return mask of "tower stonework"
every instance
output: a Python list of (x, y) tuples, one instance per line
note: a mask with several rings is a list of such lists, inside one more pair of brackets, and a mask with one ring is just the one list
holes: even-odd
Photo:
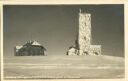
[(84, 51), (87, 51), (89, 46), (91, 43), (91, 14), (85, 13), (84, 14), (80, 12), (79, 15), (79, 35), (78, 39), (79, 49), (79, 55), (82, 55)]
[[(78, 42), (77, 40), (78, 45), (78, 49), (77, 47), (72, 47), (70, 50), (69, 48), (68, 55), (101, 55), (101, 45), (92, 45), (91, 42), (92, 39), (91, 34), (91, 14), (89, 13), (85, 13), (81, 12), (81, 11), (80, 9), (79, 18), (79, 26), (78, 30), (79, 28), (78, 35), (78, 40), (77, 38)], [(76, 49), (74, 52), (74, 54), (70, 53), (72, 48)]]

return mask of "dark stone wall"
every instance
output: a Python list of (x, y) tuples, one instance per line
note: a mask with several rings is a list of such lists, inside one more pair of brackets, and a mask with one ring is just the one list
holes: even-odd
[(23, 46), (20, 50), (19, 48), (18, 52), (15, 53), (15, 56), (34, 56), (45, 55), (44, 51), (46, 50), (41, 46), (38, 46), (30, 45), (28, 46)]

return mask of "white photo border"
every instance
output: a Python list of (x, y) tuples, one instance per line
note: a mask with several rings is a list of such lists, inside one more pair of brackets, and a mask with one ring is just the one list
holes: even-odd
[(23, 80), (12, 80), (15, 81), (24, 81), (24, 80), (27, 81), (116, 81), (114, 80), (119, 81), (128, 81), (128, 54), (127, 56), (128, 50), (128, 1), (126, 0), (67, 0), (69, 1), (65, 0), (0, 0), (0, 51), (1, 57), (0, 55), (1, 59), (1, 81), (13, 81), (11, 80), (4, 80), (3, 76), (4, 77), (3, 73), (4, 75), (3, 68), (4, 68), (3, 65), (3, 6), (6, 5), (69, 5), (86, 4), (84, 5), (89, 4), (91, 5), (96, 4), (94, 5), (98, 4), (96, 5), (101, 4), (124, 4), (124, 45), (125, 61), (125, 78), (123, 79), (43, 79), (39, 80), (41, 79), (27, 80), (23, 79)]

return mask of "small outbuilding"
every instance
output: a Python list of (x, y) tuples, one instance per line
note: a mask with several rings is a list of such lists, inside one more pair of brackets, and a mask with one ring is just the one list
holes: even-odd
[(76, 47), (72, 46), (70, 47), (69, 48), (67, 54), (68, 55), (77, 55), (78, 53), (78, 49), (77, 51)]

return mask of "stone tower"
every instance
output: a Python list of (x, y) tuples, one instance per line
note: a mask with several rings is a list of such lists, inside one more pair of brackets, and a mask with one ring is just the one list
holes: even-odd
[(87, 51), (89, 46), (91, 45), (91, 14), (87, 13), (82, 13), (80, 9), (79, 18), (79, 35), (78, 39), (79, 49), (79, 55), (82, 55), (84, 51)]
[(83, 13), (80, 9), (79, 16), (79, 26), (78, 30), (79, 28), (77, 43), (78, 43), (78, 47), (79, 48), (75, 47), (70, 48), (76, 50), (74, 51), (73, 51), (69, 49), (69, 50), (68, 54), (71, 55), (101, 55), (101, 45), (92, 45), (91, 42), (92, 39), (91, 34), (91, 14), (89, 13)]

